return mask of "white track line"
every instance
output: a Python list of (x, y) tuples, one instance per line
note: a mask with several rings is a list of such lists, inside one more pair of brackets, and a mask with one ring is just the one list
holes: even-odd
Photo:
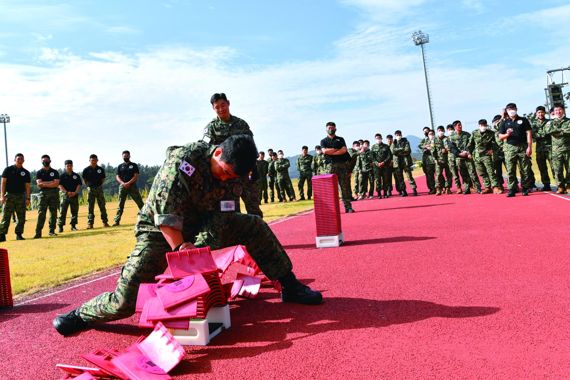
[(570, 201), (570, 197), (558, 195), (558, 194), (551, 193), (548, 195), (551, 195), (564, 200), (569, 201)]

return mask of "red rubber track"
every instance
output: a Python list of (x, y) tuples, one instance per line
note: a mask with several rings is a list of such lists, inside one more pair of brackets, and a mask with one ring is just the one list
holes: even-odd
[[(244, 379), (248, 378), (279, 379), (384, 378), (509, 379), (566, 378), (570, 376), (569, 282), (570, 265), (569, 198), (537, 193), (508, 199), (503, 195), (459, 195), (427, 196), (425, 192), (416, 197), (367, 200), (353, 203), (356, 213), (341, 215), (346, 244), (339, 248), (315, 249), (314, 216), (312, 212), (277, 223), (272, 227), (292, 258), (295, 272), (302, 281), (323, 292), (326, 302), (319, 306), (301, 306), (281, 303), (276, 292), (265, 288), (258, 300), (240, 300), (232, 304), (232, 328), (218, 336), (206, 347), (189, 347), (187, 358), (170, 373), (176, 379)], [(111, 323), (70, 338), (62, 338), (51, 326), (52, 317), (76, 307), (89, 298), (114, 287), (116, 275), (52, 295), (0, 312), (0, 379), (55, 379), (61, 377), (55, 363), (86, 364), (78, 355), (100, 347), (124, 349), (150, 330), (139, 330), (132, 319)]]

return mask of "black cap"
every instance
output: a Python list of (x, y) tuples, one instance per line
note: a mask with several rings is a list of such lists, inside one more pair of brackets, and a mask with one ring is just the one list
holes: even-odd
[(535, 113), (536, 112), (541, 111), (546, 112), (546, 110), (544, 106), (540, 106), (536, 107)]
[(492, 120), (493, 123), (501, 119), (501, 116), (499, 115), (495, 115)]
[(73, 164), (72, 160), (65, 160), (64, 164), (66, 165), (70, 164), (73, 165)]
[(508, 109), (517, 109), (517, 107), (515, 103), (508, 103), (505, 108)]

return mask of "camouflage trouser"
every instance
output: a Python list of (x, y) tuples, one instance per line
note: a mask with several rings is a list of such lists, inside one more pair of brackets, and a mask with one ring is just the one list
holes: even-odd
[(495, 159), (493, 163), (495, 176), (496, 180), (499, 185), (500, 189), (504, 187), (503, 171), (503, 166), (507, 167), (506, 166), (503, 156), (495, 156)]
[(488, 155), (482, 156), (475, 158), (476, 171), (482, 179), (484, 188), (498, 187), (499, 183), (497, 182), (496, 177), (494, 173), (493, 162), (493, 157)]
[(508, 177), (508, 186), (509, 190), (514, 190), (517, 185), (517, 174), (516, 176), (517, 165), (520, 166), (521, 180), (521, 184), (524, 189), (529, 189), (533, 186), (531, 175), (531, 164), (530, 159), (526, 154), (527, 144), (516, 145), (504, 144), (505, 162), (506, 162)]
[(449, 160), (444, 160), (441, 162), (436, 162), (435, 170), (435, 174), (436, 188), (441, 190), (445, 188), (449, 190), (452, 186), (452, 175), (451, 171), (449, 167)]
[[(478, 178), (475, 166), (473, 159), (461, 158), (456, 158), (456, 165), (462, 180), (463, 181), (464, 191), (466, 191), (473, 187), (480, 189), (481, 187), (480, 182)], [(460, 189), (461, 187), (457, 188)]]
[(552, 153), (552, 163), (558, 185), (558, 187), (570, 187), (570, 151), (560, 151), (554, 150)]
[(435, 162), (431, 162), (429, 158), (433, 156), (429, 155), (427, 157), (423, 157), (422, 162), (422, 168), (424, 173), (426, 177), (426, 182), (428, 189), (428, 190), (432, 191), (435, 190)]
[[(123, 267), (114, 292), (104, 293), (83, 304), (78, 310), (81, 318), (88, 322), (103, 322), (126, 318), (134, 313), (139, 285), (143, 283), (155, 283), (154, 277), (163, 272), (167, 266), (165, 253), (171, 250), (161, 233), (138, 233), (136, 245)], [(212, 250), (235, 245), (245, 245), (248, 252), (266, 276), (275, 281), (292, 271), (292, 264), (284, 249), (269, 227), (262, 219), (255, 215), (236, 213), (216, 213), (209, 216), (198, 234), (190, 240), (198, 247), (209, 246)]]
[(127, 188), (120, 184), (119, 189), (119, 202), (116, 214), (114, 218), (114, 223), (120, 223), (121, 218), (124, 211), (124, 206), (128, 196), (135, 202), (139, 210), (143, 208), (144, 203), (141, 196), (139, 191), (136, 185), (133, 185)]
[(71, 216), (70, 223), (71, 226), (76, 226), (78, 222), (78, 218), (79, 202), (77, 195), (71, 198), (67, 196), (67, 194), (61, 191), (59, 195), (60, 199), (60, 205), (58, 222), (58, 226), (61, 228), (66, 224), (67, 210), (70, 209)]
[(257, 181), (246, 178), (242, 179), (243, 190), (241, 196), (248, 214), (256, 215), (262, 218), (263, 217), (263, 213), (260, 208), (259, 188), (257, 182)]
[(312, 199), (312, 172), (300, 172), (300, 175), (298, 184), (298, 188), (300, 196), (301, 199), (305, 198), (304, 193), (304, 185), (306, 181), (307, 183), (307, 195), (308, 199)]
[(344, 206), (346, 210), (352, 208), (351, 204), (352, 198), (350, 178), (349, 163), (347, 162), (339, 162), (337, 163), (327, 164), (325, 168), (326, 173), (338, 175), (337, 176), (338, 181), (341, 192), (341, 196)]
[(455, 185), (457, 190), (461, 189), (461, 182), (457, 165), (455, 156), (450, 155), (448, 161), (449, 169), (452, 174)]
[(389, 167), (386, 166), (382, 167), (373, 167), (373, 176), (375, 184), (375, 187), (379, 197), (381, 196), (380, 192), (384, 190), (384, 195), (389, 190), (389, 186), (391, 186), (391, 171)]
[(41, 232), (44, 226), (48, 209), (50, 214), (49, 223), (49, 230), (54, 232), (56, 225), (57, 217), (57, 213), (59, 206), (59, 191), (56, 189), (52, 189), (45, 191), (47, 190), (40, 191), (39, 198), (38, 218), (36, 228), (36, 235), (41, 235)]
[(354, 194), (360, 194), (360, 171), (358, 170), (353, 170), (352, 172), (352, 176), (354, 179)]
[(26, 211), (26, 193), (6, 193), (6, 201), (3, 207), (3, 212), (2, 219), (0, 223), (0, 234), (7, 234), (10, 224), (12, 216), (15, 212), (17, 218), (17, 222), (15, 228), (15, 234), (22, 234), (24, 230), (25, 219)]
[(400, 192), (404, 191), (406, 188), (404, 177), (404, 173), (406, 173), (410, 186), (413, 190), (417, 188), (415, 181), (412, 175), (412, 171), (409, 166), (405, 162), (404, 157), (399, 157), (400, 161), (395, 169), (396, 178), (396, 189)]
[(545, 187), (546, 186), (550, 185), (550, 176), (548, 170), (547, 161), (552, 171), (553, 177), (555, 177), (555, 173), (553, 169), (553, 164), (551, 154), (551, 150), (545, 149), (536, 151), (536, 160), (538, 168), (540, 172), (541, 177), (541, 181)]
[(292, 184), (290, 179), (288, 175), (287, 176), (283, 175), (278, 175), (277, 177), (277, 181), (278, 189), (281, 199), (286, 200), (286, 196), (288, 196), (289, 200), (292, 200), (296, 198)]
[(281, 201), (280, 194), (277, 182), (275, 178), (276, 177), (269, 176), (268, 184), (269, 190), (269, 196), (272, 203), (275, 199), (274, 195), (277, 194), (277, 199)]
[(108, 218), (106, 210), (106, 204), (102, 186), (96, 187), (88, 187), (88, 224), (93, 225), (95, 217), (94, 212), (95, 201), (97, 201), (98, 206), (101, 214), (101, 219), (103, 223), (108, 223)]
[[(259, 189), (259, 203), (261, 203), (262, 198), (266, 204), (268, 201), (268, 182), (266, 178), (263, 179), (259, 179), (257, 184)], [(273, 193), (272, 196), (273, 198)]]
[[(359, 179), (358, 188), (360, 192), (357, 194), (361, 196), (365, 196), (367, 195), (372, 196), (374, 192), (374, 188), (373, 175), (372, 171), (368, 171), (368, 172), (361, 171), (359, 177)], [(369, 189), (369, 184), (371, 184), (370, 187), (370, 192)]]

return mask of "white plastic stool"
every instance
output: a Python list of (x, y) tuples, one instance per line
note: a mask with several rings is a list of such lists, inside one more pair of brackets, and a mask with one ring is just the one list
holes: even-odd
[(316, 239), (316, 244), (317, 248), (319, 248), (338, 247), (344, 243), (344, 239), (343, 234), (342, 232), (337, 235), (331, 236), (317, 236)]
[(204, 346), (208, 345), (211, 339), (218, 335), (222, 330), (231, 328), (231, 322), (229, 305), (221, 307), (214, 307), (209, 310), (206, 319), (191, 319), (189, 329), (170, 329), (169, 331), (178, 342), (182, 345), (193, 345)]

